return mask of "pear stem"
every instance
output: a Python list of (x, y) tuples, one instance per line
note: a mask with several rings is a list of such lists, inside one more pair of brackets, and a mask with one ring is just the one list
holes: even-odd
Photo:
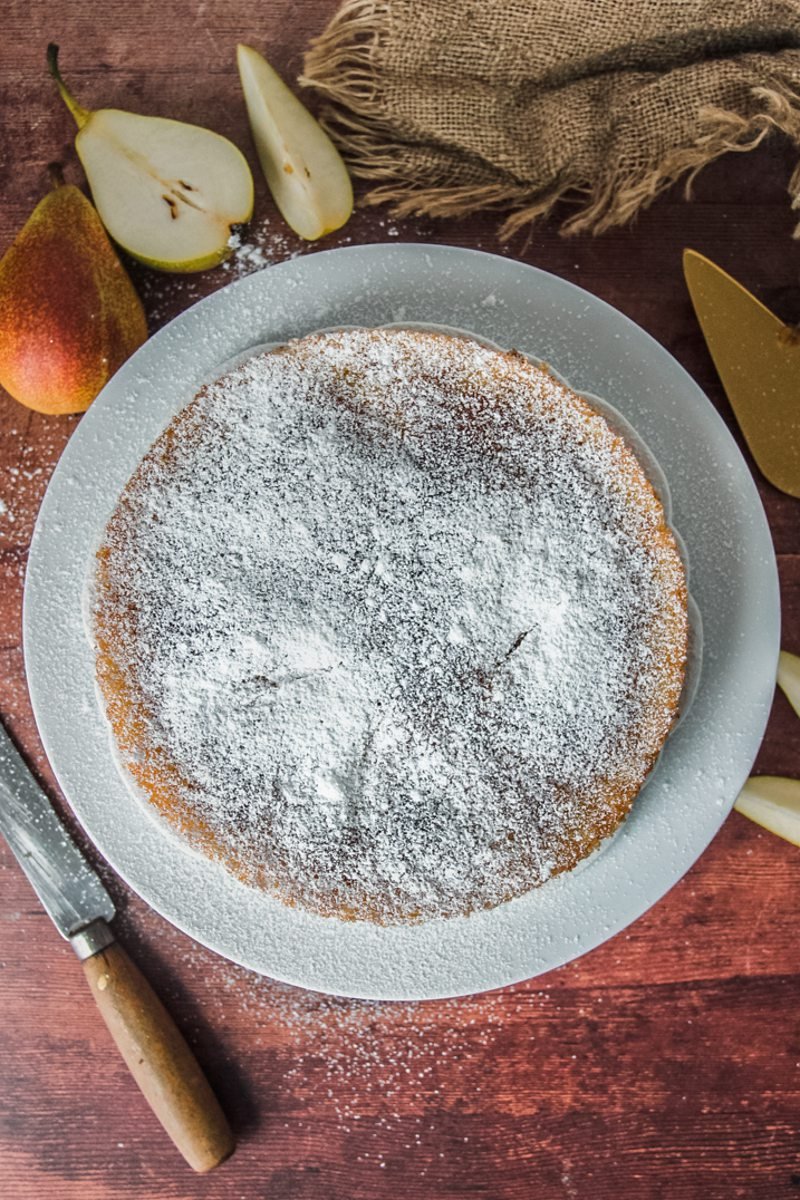
[(47, 170), (50, 184), (53, 191), (65, 185), (65, 178), (62, 164), (58, 162), (52, 162), (48, 164)]
[(57, 44), (49, 43), (47, 50), (47, 60), (49, 72), (55, 81), (61, 96), (80, 129), (91, 116), (91, 111), (84, 108), (78, 104), (67, 88), (63, 80), (58, 67), (58, 58), (59, 48)]

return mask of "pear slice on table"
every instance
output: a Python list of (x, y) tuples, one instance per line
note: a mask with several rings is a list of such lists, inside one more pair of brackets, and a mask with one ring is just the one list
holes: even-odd
[(800, 780), (773, 776), (752, 776), (747, 781), (735, 803), (735, 810), (780, 837), (800, 847)]
[(800, 657), (785, 651), (781, 650), (777, 674), (777, 682), (797, 714), (800, 716)]
[(240, 44), (237, 49), (237, 61), (252, 133), (262, 168), (276, 205), (291, 228), (305, 240), (315, 240), (345, 225), (353, 211), (353, 194), (351, 182), (344, 162), (328, 136), (311, 114), (284, 83), (262, 55), (250, 47)]
[(244, 156), (229, 140), (205, 128), (165, 118), (144, 116), (116, 109), (86, 110), (76, 102), (61, 78), (57, 65), (58, 46), (48, 46), (48, 63), (60, 93), (80, 129), (74, 141), (89, 183), (95, 207), (112, 238), (135, 259), (157, 269), (179, 272), (200, 271), (219, 264), (228, 254), (231, 226), (249, 220), (253, 206), (253, 178)]

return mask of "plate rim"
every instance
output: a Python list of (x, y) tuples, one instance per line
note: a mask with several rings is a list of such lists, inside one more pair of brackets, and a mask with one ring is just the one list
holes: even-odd
[[(315, 263), (318, 271), (337, 256), (416, 256), (423, 261), (432, 257), (488, 259), (508, 269), (556, 284), (568, 296), (575, 294), (614, 322), (620, 323), (637, 339), (644, 339), (649, 352), (656, 355), (669, 370), (678, 372), (706, 406), (704, 414), (721, 437), (738, 468), (743, 470), (749, 482), (749, 514), (767, 537), (769, 548), (767, 577), (762, 582), (762, 599), (769, 610), (775, 666), (779, 652), (780, 614), (777, 567), (768, 523), (758, 492), (747, 465), (727, 425), (688, 372), (655, 338), (612, 305), (553, 273), (517, 260), (469, 248), (419, 243), (376, 243), (320, 251), (275, 265), (224, 286), (190, 307), (151, 337), (102, 391), (92, 408), (101, 413), (119, 401), (114, 398), (142, 358), (153, 358), (180, 322), (187, 324), (198, 311), (215, 307), (223, 294), (256, 290), (255, 278), (297, 272), (297, 264)], [(240, 954), (233, 954), (214, 936), (203, 934), (142, 891), (126, 870), (119, 867), (116, 853), (96, 838), (84, 820), (82, 803), (76, 804), (62, 778), (57, 739), (53, 737), (35, 644), (37, 615), (35, 591), (41, 544), (47, 545), (42, 529), (74, 458), (80, 455), (93, 427), (91, 408), (74, 432), (52, 474), (35, 524), (25, 579), (23, 603), (23, 647), (25, 668), (36, 724), (49, 761), (69, 805), (90, 839), (120, 877), (157, 912), (190, 936), (228, 959), (285, 982), (334, 994), (379, 999), (432, 999), (474, 992), (474, 987), (463, 990), (429, 988), (400, 995), (397, 988), (383, 995), (373, 989), (321, 987), (284, 971), (279, 973), (260, 962), (248, 961)], [(707, 837), (694, 842), (691, 861), (682, 861), (678, 875), (643, 906), (635, 908), (607, 929), (582, 941), (576, 951), (556, 958), (541, 970), (528, 970), (484, 984), (482, 991), (527, 980), (583, 954), (622, 930), (653, 906), (678, 882), (711, 842), (735, 801), (736, 791), (719, 810), (717, 820)], [(749, 738), (755, 744), (750, 766), (766, 727), (770, 706), (763, 698), (753, 703), (754, 717)], [(740, 787), (749, 770), (748, 766), (738, 783)]]

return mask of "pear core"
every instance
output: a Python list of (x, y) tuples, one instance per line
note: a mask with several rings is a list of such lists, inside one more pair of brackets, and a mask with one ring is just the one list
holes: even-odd
[(249, 220), (253, 207), (253, 178), (245, 158), (231, 141), (203, 127), (159, 117), (146, 116), (110, 108), (91, 111), (80, 106), (66, 87), (57, 69), (57, 47), (50, 47), (48, 60), (62, 98), (80, 127), (75, 142), (101, 220), (114, 240), (133, 257), (157, 269), (181, 272), (199, 271), (215, 265), (228, 256), (231, 227)]

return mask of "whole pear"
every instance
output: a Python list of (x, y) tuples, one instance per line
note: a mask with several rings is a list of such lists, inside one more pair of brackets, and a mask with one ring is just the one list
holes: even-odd
[(12, 396), (29, 408), (52, 415), (85, 411), (116, 370), (147, 338), (146, 320), (142, 304), (107, 235), (96, 210), (77, 187), (60, 183), (40, 201), (0, 263), (0, 383)]

